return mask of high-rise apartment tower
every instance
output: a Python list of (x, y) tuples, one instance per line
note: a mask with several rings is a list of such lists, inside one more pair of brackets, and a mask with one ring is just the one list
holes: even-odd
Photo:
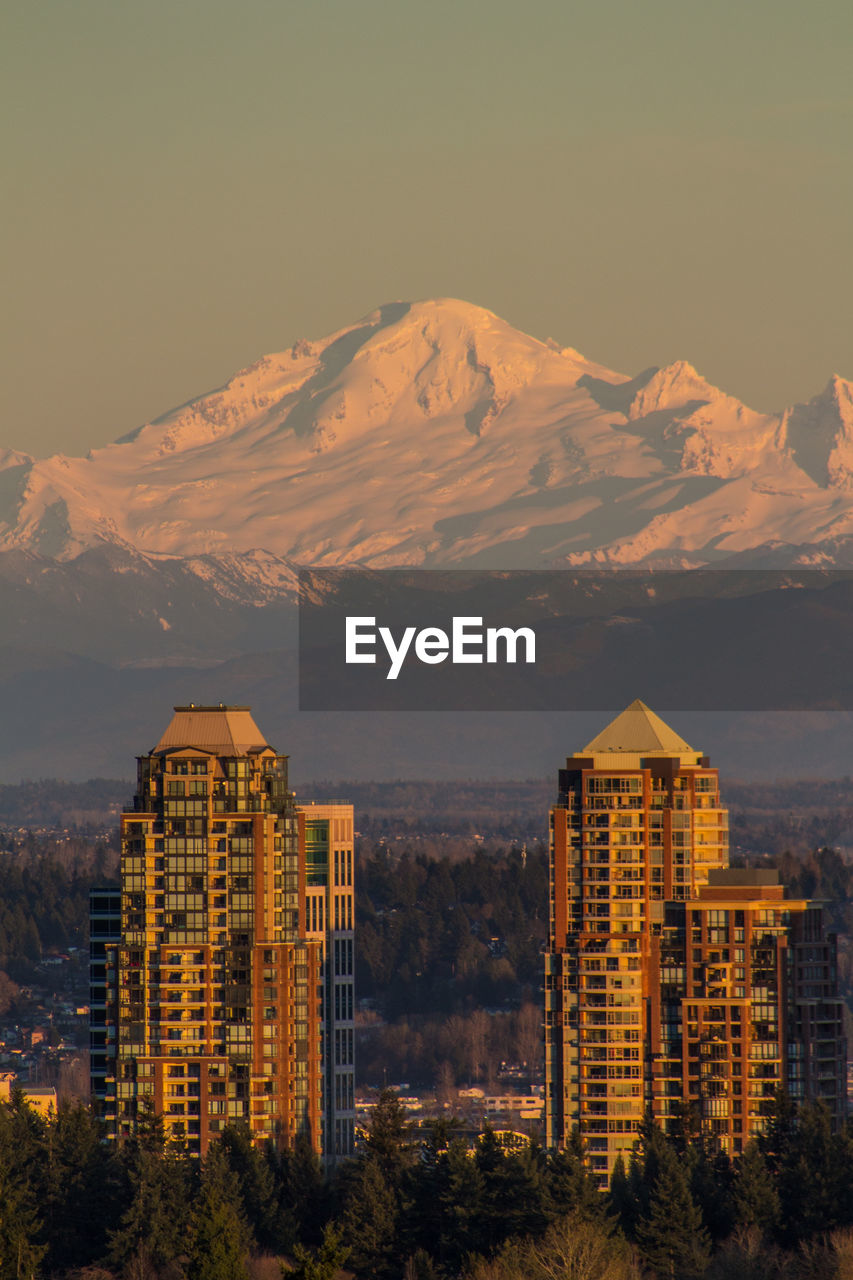
[[(832, 938), (824, 937), (821, 911), (814, 904), (784, 900), (782, 888), (760, 873), (728, 872), (728, 813), (720, 803), (718, 771), (638, 699), (560, 769), (558, 801), (551, 811), (549, 948), (546, 963), (546, 1142), (562, 1146), (576, 1127), (586, 1145), (592, 1169), (604, 1184), (620, 1155), (627, 1161), (647, 1111), (668, 1128), (688, 1110), (700, 1130), (734, 1155), (765, 1124), (776, 1088), (785, 1084), (801, 1096), (825, 1095), (839, 1119), (846, 1099), (843, 1083), (846, 1062)], [(821, 1071), (825, 1077), (821, 1091), (812, 1087)]]
[[(306, 821), (288, 787), (287, 760), (267, 743), (246, 706), (179, 706), (156, 748), (139, 759), (134, 808), (121, 817), (121, 894), (95, 890), (92, 896), (92, 1009), (93, 1089), (115, 1137), (129, 1136), (145, 1107), (163, 1115), (167, 1133), (184, 1138), (191, 1152), (204, 1154), (211, 1139), (229, 1122), (245, 1123), (254, 1139), (290, 1143), (300, 1134), (307, 1135), (319, 1154), (344, 1153), (352, 1148), (351, 1092), (336, 1106), (330, 1056), (346, 1020), (335, 1017), (337, 989), (348, 985), (348, 1028), (352, 1026), (352, 976), (332, 972), (343, 938), (352, 946), (352, 808), (342, 803), (321, 811), (329, 824), (325, 855), (306, 868)], [(317, 883), (332, 909), (316, 915)], [(341, 1075), (353, 1072), (351, 1035)]]
[(333, 801), (300, 805), (298, 810), (300, 850), (304, 850), (306, 938), (321, 945), (322, 955), (324, 1018), (324, 1129), (327, 1160), (330, 1164), (353, 1153), (355, 1116), (354, 1086), (354, 880), (353, 807), (348, 803)]

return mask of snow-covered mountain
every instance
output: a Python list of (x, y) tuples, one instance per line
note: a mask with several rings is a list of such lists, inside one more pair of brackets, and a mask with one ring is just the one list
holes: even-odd
[(293, 563), (318, 565), (530, 567), (582, 565), (820, 562), (853, 563), (847, 540), (853, 538), (853, 385), (835, 376), (815, 399), (775, 415), (759, 414), (711, 385), (683, 360), (629, 379), (568, 349), (524, 335), (488, 311), (463, 302), (444, 300), (390, 304), (329, 337), (266, 356), (225, 384), (81, 459), (59, 455), (39, 460), (0, 450), (0, 551), (19, 550), (63, 562), (104, 544), (147, 557), (189, 557), (191, 571), (239, 593), (290, 591)]

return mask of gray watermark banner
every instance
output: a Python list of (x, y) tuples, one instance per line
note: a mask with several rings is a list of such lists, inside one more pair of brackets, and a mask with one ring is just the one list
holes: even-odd
[(853, 570), (635, 570), (481, 571), (313, 569), (301, 571), (299, 586), (299, 677), (301, 709), (313, 711), (592, 710), (623, 707), (638, 696), (661, 711), (853, 710)]

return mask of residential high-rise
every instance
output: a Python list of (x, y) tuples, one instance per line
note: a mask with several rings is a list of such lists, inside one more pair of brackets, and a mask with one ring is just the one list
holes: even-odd
[(652, 1112), (664, 1126), (670, 1125), (688, 1104), (696, 1124), (719, 1148), (738, 1155), (750, 1137), (765, 1130), (778, 1089), (784, 1088), (795, 1101), (822, 1099), (839, 1129), (846, 1118), (846, 1046), (843, 1029), (843, 1001), (838, 993), (835, 937), (824, 932), (822, 905), (786, 897), (775, 870), (730, 869), (711, 871), (708, 884), (700, 887), (692, 900), (667, 905), (663, 930), (652, 938), (651, 971), (660, 981), (651, 983), (649, 1062)]
[[(203, 1155), (211, 1139), (229, 1122), (243, 1122), (256, 1140), (271, 1139), (287, 1144), (303, 1133), (323, 1155), (335, 1149), (335, 1136), (327, 1133), (328, 1120), (339, 1121), (337, 1145), (352, 1147), (344, 1112), (330, 1111), (326, 1078), (330, 1046), (334, 1047), (334, 983), (327, 974), (326, 954), (335, 954), (334, 913), (314, 916), (306, 866), (305, 822), (288, 787), (287, 761), (266, 742), (246, 706), (179, 706), (155, 749), (138, 760), (138, 783), (133, 810), (121, 816), (121, 914), (115, 915), (115, 895), (93, 891), (92, 960), (93, 1088), (115, 1137), (129, 1136), (146, 1106), (163, 1115), (167, 1133), (184, 1138), (190, 1151)], [(348, 850), (349, 903), (345, 934), (352, 940), (352, 808), (336, 803), (332, 855)]]
[(300, 839), (305, 855), (306, 937), (322, 946), (325, 1014), (324, 1023), (324, 1126), (328, 1162), (353, 1154), (355, 1115), (354, 1087), (354, 841), (352, 805), (334, 802), (303, 804), (298, 810)]
[[(846, 1063), (832, 939), (824, 937), (820, 908), (784, 899), (780, 887), (754, 873), (728, 872), (728, 814), (720, 802), (718, 771), (638, 699), (560, 769), (558, 802), (551, 811), (550, 924), (545, 983), (546, 1087), (546, 1142), (560, 1147), (577, 1127), (585, 1143), (592, 1169), (604, 1183), (620, 1155), (627, 1161), (647, 1111), (668, 1128), (690, 1108), (697, 1124), (723, 1148), (735, 1153), (763, 1126), (774, 1088), (786, 1082), (803, 1096), (831, 1096), (835, 1113), (840, 1116)], [(833, 1076), (820, 1090), (815, 1085), (822, 1072)]]

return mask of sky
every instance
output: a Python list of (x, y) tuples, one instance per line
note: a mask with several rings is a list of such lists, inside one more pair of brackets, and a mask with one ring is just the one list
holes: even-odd
[(846, 0), (643, 0), (299, 0), (151, 0), (133, 5), (107, 0), (9, 0), (0, 19), (3, 169), (0, 447), (77, 454), (107, 442), (222, 382), (264, 353), (331, 332), (390, 300), (454, 295), (487, 307), (537, 338), (552, 338), (626, 374), (681, 358), (754, 408), (770, 411), (818, 393), (833, 372), (853, 378), (853, 85), (849, 73), (853, 9)]

